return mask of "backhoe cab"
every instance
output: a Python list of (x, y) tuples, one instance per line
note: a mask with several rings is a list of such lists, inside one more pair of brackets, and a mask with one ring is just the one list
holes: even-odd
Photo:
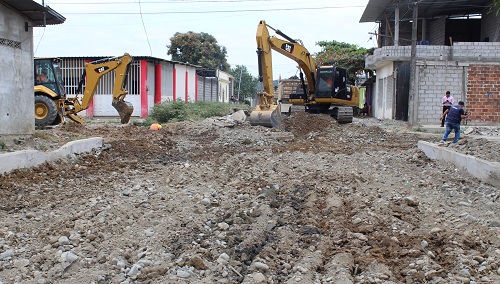
[(66, 100), (66, 94), (62, 78), (60, 64), (61, 59), (55, 58), (38, 58), (34, 60), (35, 69), (34, 80), (35, 116), (35, 123), (37, 126), (44, 125), (55, 125), (61, 123), (62, 119), (59, 115), (59, 102)]
[(60, 59), (54, 58), (35, 58), (35, 68), (34, 72), (35, 120), (35, 126), (55, 125), (65, 122), (66, 117), (78, 123), (83, 123), (84, 119), (76, 115), (80, 112), (88, 108), (98, 86), (100, 79), (107, 73), (115, 70), (115, 76), (112, 105), (118, 112), (120, 116), (122, 125), (128, 123), (133, 111), (133, 105), (123, 100), (127, 94), (126, 86), (129, 66), (132, 61), (132, 57), (126, 52), (123, 56), (107, 58), (91, 62), (85, 64), (85, 69), (82, 75), (78, 86), (77, 95), (71, 98), (67, 97), (64, 87), (60, 65)]

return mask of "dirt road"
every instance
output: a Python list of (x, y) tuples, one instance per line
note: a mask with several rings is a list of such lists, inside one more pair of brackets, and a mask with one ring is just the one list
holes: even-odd
[[(47, 149), (70, 138), (104, 136), (105, 147), (92, 153), (26, 170), (18, 170), (0, 177), (0, 283), (396, 283), (500, 283), (500, 224), (499, 189), (483, 183), (452, 165), (430, 160), (416, 147), (418, 139), (437, 141), (435, 136), (408, 132), (401, 126), (384, 127), (374, 119), (358, 120), (353, 124), (339, 125), (328, 116), (297, 113), (286, 120), (287, 133), (243, 124), (231, 128), (216, 126), (209, 121), (169, 124), (159, 131), (151, 131), (144, 127), (102, 124), (85, 126), (70, 124), (47, 131), (47, 140), (37, 142)], [(493, 144), (487, 151), (495, 152), (499, 144)]]

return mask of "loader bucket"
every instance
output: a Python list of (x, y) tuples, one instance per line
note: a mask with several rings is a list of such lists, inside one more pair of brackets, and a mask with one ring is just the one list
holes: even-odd
[(250, 117), (250, 124), (254, 126), (258, 125), (263, 126), (276, 128), (280, 130), (284, 130), (283, 119), (279, 105), (272, 105), (268, 108), (264, 109), (258, 106), (255, 110), (251, 112)]
[(117, 110), (120, 116), (122, 125), (123, 124), (127, 124), (129, 121), (134, 109), (132, 104), (128, 102), (121, 100), (117, 100), (112, 102), (113, 107)]

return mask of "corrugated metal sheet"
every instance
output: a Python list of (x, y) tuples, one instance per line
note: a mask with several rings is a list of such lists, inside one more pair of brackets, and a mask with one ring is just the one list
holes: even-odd
[(54, 10), (47, 6), (45, 7), (41, 5), (36, 2), (29, 0), (0, 0), (0, 3), (3, 3), (8, 6), (12, 7), (12, 9), (16, 10), (30, 19), (35, 27), (42, 27), (48, 25), (52, 25), (61, 24), (65, 22), (65, 18)]
[[(157, 63), (164, 62), (194, 67), (201, 67), (201, 66), (188, 63), (185, 63), (177, 61), (173, 61), (156, 57), (146, 56), (136, 56), (132, 55), (133, 59), (136, 60), (145, 60), (151, 62), (159, 62)], [(116, 55), (112, 56), (73, 56), (59, 57), (57, 58), (66, 59), (80, 59), (91, 60), (91, 61), (100, 59), (107, 58), (115, 57)]]
[(418, 1), (418, 17), (428, 19), (445, 16), (449, 17), (476, 14), (481, 14), (491, 6), (493, 0), (408, 0), (370, 0), (366, 7), (364, 12), (360, 20), (360, 23), (367, 22), (380, 22), (387, 18), (393, 20), (395, 8), (399, 5), (400, 13), (400, 21), (412, 20), (414, 3)]

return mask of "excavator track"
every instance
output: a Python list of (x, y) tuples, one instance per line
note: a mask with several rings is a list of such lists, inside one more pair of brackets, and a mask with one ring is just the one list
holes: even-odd
[(330, 115), (336, 119), (338, 123), (352, 123), (353, 119), (353, 108), (349, 106), (350, 107), (346, 107), (336, 106), (332, 109), (332, 114)]

